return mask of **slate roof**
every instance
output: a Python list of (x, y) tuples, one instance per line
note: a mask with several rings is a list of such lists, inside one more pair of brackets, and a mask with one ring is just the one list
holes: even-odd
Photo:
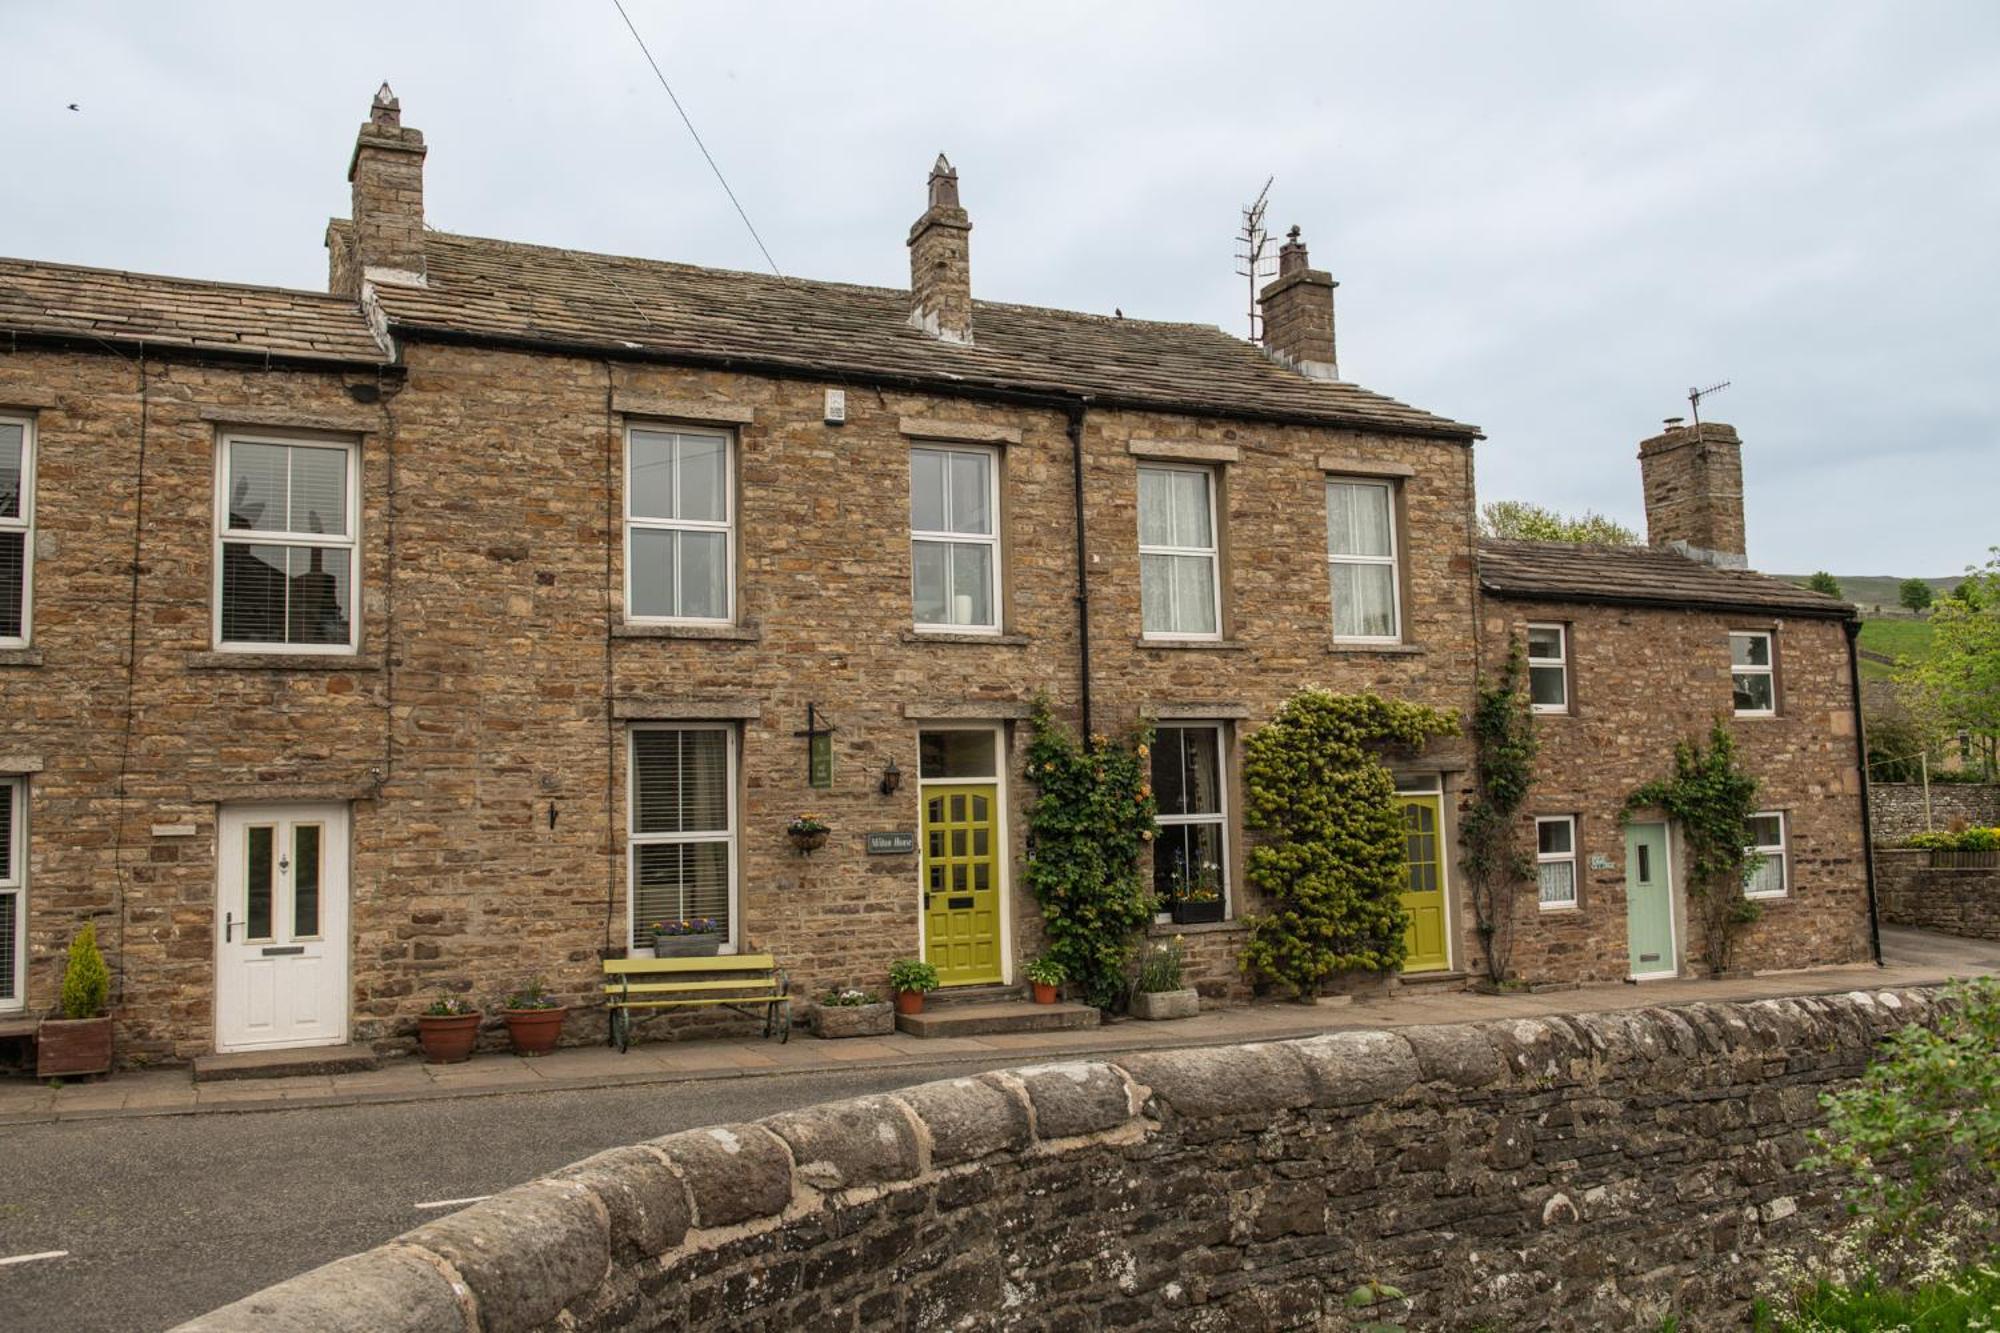
[(1831, 618), (1853, 618), (1857, 612), (1850, 604), (1771, 576), (1750, 571), (1718, 569), (1668, 548), (1588, 545), (1557, 542), (1481, 539), (1478, 549), (1481, 586), (1492, 595), (1521, 599), (1667, 607), (1697, 607)]
[(70, 337), (309, 360), (380, 363), (388, 359), (357, 302), (320, 293), (157, 276), (0, 257), (0, 329), (26, 334)]
[(1478, 428), (1428, 413), (1353, 385), (1310, 380), (1213, 326), (1117, 318), (991, 302), (974, 302), (974, 346), (943, 342), (908, 325), (909, 294), (903, 290), (794, 279), (431, 232), (426, 234), (427, 286), (376, 285), (376, 296), (394, 334), (523, 340), (593, 351), (644, 351), (748, 360), (807, 373), (873, 375), (1028, 391), (1092, 395), (1105, 404), (1320, 422), (1470, 441)]

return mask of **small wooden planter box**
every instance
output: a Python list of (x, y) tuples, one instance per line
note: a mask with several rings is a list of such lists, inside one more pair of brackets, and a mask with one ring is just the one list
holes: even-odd
[(1192, 987), (1178, 990), (1162, 992), (1136, 992), (1132, 999), (1132, 1013), (1136, 1018), (1158, 1021), (1195, 1017), (1199, 1012), (1199, 992)]
[(850, 1006), (814, 1004), (810, 1010), (809, 1025), (816, 1036), (831, 1039), (890, 1035), (894, 1030), (894, 1014), (892, 1004), (886, 1000), (870, 1004)]
[(653, 945), (654, 958), (705, 957), (717, 956), (722, 939), (719, 933), (657, 937)]
[(1182, 925), (1195, 924), (1220, 923), (1224, 918), (1222, 901), (1218, 899), (1212, 901), (1192, 902), (1175, 901), (1170, 908), (1173, 923)]
[(44, 1019), (38, 1029), (36, 1039), (37, 1077), (43, 1079), (109, 1073), (112, 1062), (112, 1020), (109, 1016), (76, 1020)]

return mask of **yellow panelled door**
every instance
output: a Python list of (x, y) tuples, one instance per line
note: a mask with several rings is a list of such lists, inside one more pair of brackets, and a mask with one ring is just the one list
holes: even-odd
[(936, 967), (945, 986), (1001, 981), (999, 838), (996, 785), (989, 784), (926, 786), (923, 790), (922, 876), (925, 899), (926, 959)]
[(1441, 826), (1441, 797), (1436, 795), (1403, 795), (1398, 797), (1405, 821), (1408, 886), (1401, 899), (1410, 919), (1406, 936), (1407, 949), (1403, 972), (1440, 971), (1449, 966)]

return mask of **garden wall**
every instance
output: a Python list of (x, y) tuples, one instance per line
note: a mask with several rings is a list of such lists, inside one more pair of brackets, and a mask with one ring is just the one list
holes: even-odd
[[(1870, 787), (1872, 840), (1879, 846), (1893, 845), (1926, 829), (1924, 785), (1912, 783), (1871, 783)], [(1985, 827), (2000, 826), (2000, 784), (1934, 783), (1930, 786), (1931, 827), (1945, 830), (1956, 820), (1962, 820), (1968, 825)]]
[(2000, 940), (2000, 866), (1966, 868), (1930, 867), (1928, 851), (1883, 848), (1876, 853), (1879, 918), (1886, 924), (1928, 929), (1966, 937)]
[(615, 1149), (185, 1324), (208, 1333), (286, 1330), (779, 1329), (1260, 1329), (1338, 1327), (1343, 1294), (1373, 1276), (1416, 1297), (1412, 1328), (1652, 1329), (1669, 1309), (1689, 1328), (1735, 1324), (1771, 1251), (1821, 1243), (1840, 1212), (1829, 1180), (1798, 1167), (1821, 1092), (1859, 1073), (1883, 1033), (1936, 1014), (1939, 992), (1910, 990), (1327, 1035), (1298, 1042), (1143, 1054), (966, 1077)]

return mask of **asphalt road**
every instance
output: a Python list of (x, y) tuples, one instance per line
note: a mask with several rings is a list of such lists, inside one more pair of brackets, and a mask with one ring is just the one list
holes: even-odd
[[(15, 1333), (159, 1330), (335, 1258), (373, 1246), (450, 1209), (418, 1209), (416, 1204), (491, 1194), (612, 1146), (702, 1125), (750, 1120), (786, 1109), (1019, 1062), (1000, 1059), (939, 1069), (735, 1078), (646, 1087), (539, 1093), (369, 1106), (64, 1122), (0, 1130), (0, 1328)], [(9, 1256), (67, 1250), (67, 1258), (6, 1265)]]

